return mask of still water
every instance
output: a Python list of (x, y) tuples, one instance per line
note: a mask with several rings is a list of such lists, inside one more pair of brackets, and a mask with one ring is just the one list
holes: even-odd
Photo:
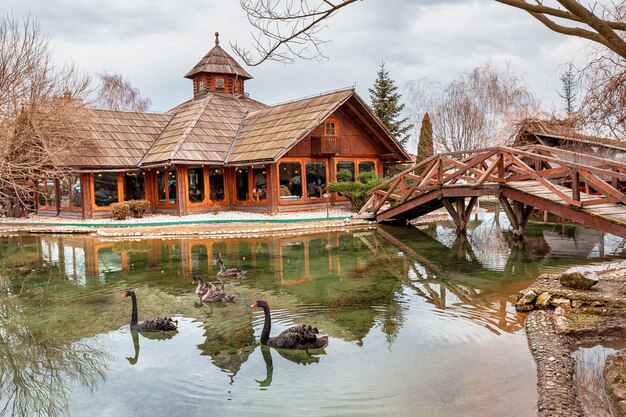
[[(165, 239), (109, 240), (80, 236), (24, 235), (0, 237), (0, 416), (9, 416), (409, 416), (535, 416), (536, 395), (535, 367), (523, 332), (523, 316), (514, 310), (515, 295), (541, 273), (561, 270), (572, 265), (618, 257), (623, 254), (625, 241), (584, 228), (529, 225), (525, 247), (515, 246), (492, 215), (471, 223), (468, 238), (456, 238), (451, 224), (426, 225), (419, 228), (382, 227), (363, 231), (326, 233), (292, 237), (256, 237), (232, 239)], [(316, 325), (330, 340), (325, 351), (312, 353), (283, 351), (261, 347), (258, 342), (264, 315), (248, 306), (258, 298), (266, 299), (272, 309), (273, 335), (296, 323)], [(224, 278), (223, 289), (236, 296), (233, 303), (205, 305), (196, 297), (190, 277), (197, 274), (216, 283), (217, 259), (221, 256), (229, 267), (238, 266), (249, 271), (245, 278)], [(179, 319), (179, 332), (171, 337), (147, 337), (129, 329), (131, 305), (121, 294), (131, 287), (138, 295), (139, 319), (167, 315)]]

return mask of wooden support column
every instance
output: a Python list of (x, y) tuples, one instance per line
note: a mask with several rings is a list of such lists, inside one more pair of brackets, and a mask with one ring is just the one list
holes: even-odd
[(467, 231), (467, 224), (471, 215), (471, 212), (478, 198), (479, 197), (471, 197), (466, 207), (465, 204), (465, 197), (459, 198), (442, 198), (442, 203), (452, 218), (457, 228), (456, 232), (458, 236), (465, 235)]
[(269, 214), (274, 215), (279, 211), (277, 210), (279, 195), (279, 182), (277, 174), (277, 164), (265, 164), (266, 176), (266, 180), (267, 182), (266, 187), (268, 206), (268, 210)]
[(534, 208), (531, 206), (517, 201), (513, 201), (513, 205), (511, 205), (506, 197), (500, 196), (499, 197), (500, 202), (511, 224), (514, 236), (516, 240), (523, 240), (523, 233)]
[(187, 166), (181, 165), (175, 165), (176, 173), (176, 182), (177, 190), (176, 188), (177, 208), (176, 212), (178, 216), (184, 216), (188, 214), (187, 193), (188, 189)]
[(573, 170), (571, 175), (572, 181), (572, 199), (576, 201), (580, 201), (580, 178), (579, 174), (577, 170)]
[(92, 202), (93, 198), (92, 194), (93, 188), (93, 174), (87, 173), (80, 173), (80, 179), (82, 206), (82, 219), (93, 219), (93, 213)]

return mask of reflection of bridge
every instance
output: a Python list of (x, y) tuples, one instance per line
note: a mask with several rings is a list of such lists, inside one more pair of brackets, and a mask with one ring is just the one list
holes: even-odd
[(530, 216), (534, 208), (546, 211), (575, 222), (626, 238), (626, 196), (621, 189), (626, 180), (626, 164), (575, 152), (535, 145), (516, 148), (500, 147), (435, 155), (409, 168), (370, 191), (371, 197), (361, 211), (369, 210), (374, 213), (377, 221), (392, 220), (409, 220), (445, 206), (455, 223), (459, 234), (464, 234), (470, 214), (479, 196), (497, 195), (517, 237), (521, 237)]

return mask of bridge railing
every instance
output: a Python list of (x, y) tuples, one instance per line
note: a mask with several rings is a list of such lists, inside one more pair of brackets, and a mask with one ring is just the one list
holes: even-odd
[(612, 203), (626, 204), (626, 197), (621, 189), (626, 183), (626, 163), (606, 159), (586, 154), (538, 145), (530, 145), (521, 147), (495, 147), (472, 150), (438, 154), (408, 168), (369, 191), (370, 197), (359, 213), (370, 211), (375, 214), (387, 204), (396, 205), (434, 190), (454, 186), (479, 187), (489, 184), (504, 184), (515, 181), (536, 181), (570, 205), (581, 208), (599, 204)]

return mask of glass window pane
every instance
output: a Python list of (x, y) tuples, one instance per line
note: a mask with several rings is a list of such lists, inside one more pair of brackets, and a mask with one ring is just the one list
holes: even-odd
[(165, 178), (166, 172), (162, 170), (157, 170), (157, 179), (158, 199), (159, 203), (166, 203), (167, 201), (167, 197), (166, 193), (167, 191), (165, 185)]
[(140, 172), (133, 172), (124, 174), (124, 201), (135, 200), (145, 200), (145, 178), (144, 173)]
[(248, 172), (249, 170), (246, 168), (236, 168), (236, 199), (240, 201), (246, 201), (248, 198), (248, 189), (249, 185)]
[(306, 162), (306, 169), (307, 194), (309, 198), (320, 198), (326, 191), (326, 167), (324, 162)]
[[(355, 181), (355, 163), (348, 161), (341, 161), (336, 163), (336, 169), (337, 173), (336, 176), (338, 181), (353, 182)], [(350, 174), (344, 173), (340, 173), (343, 171), (346, 171)]]
[(335, 122), (326, 122), (325, 125), (325, 135), (331, 136), (335, 136), (336, 134)]
[(375, 172), (375, 166), (374, 162), (370, 161), (366, 161), (368, 162), (359, 162), (359, 174), (366, 172)]
[(266, 200), (267, 196), (266, 189), (266, 172), (264, 168), (258, 169), (253, 169), (253, 197), (254, 201)]
[(118, 202), (117, 173), (98, 173), (94, 175), (94, 194), (96, 206), (109, 206), (111, 203)]
[(55, 184), (53, 179), (47, 179), (46, 181), (47, 195), (47, 205), (51, 207), (55, 207), (56, 203), (55, 198)]
[(175, 167), (170, 167), (167, 172), (168, 178), (168, 198), (170, 204), (176, 204), (177, 200), (177, 184), (176, 171)]
[(281, 200), (296, 200), (302, 198), (302, 172), (300, 162), (282, 162), (279, 166), (279, 173), (280, 195)]
[(204, 168), (201, 166), (190, 166), (188, 169), (188, 188), (189, 202), (196, 203), (204, 201), (205, 197), (204, 182)]
[(75, 207), (81, 207), (82, 203), (81, 182), (80, 178), (80, 174), (72, 174), (71, 179), (71, 191), (72, 205)]
[(38, 182), (38, 202), (39, 206), (46, 206), (47, 202), (46, 180), (41, 180), (39, 181)]
[(60, 188), (61, 186), (60, 193), (60, 204), (61, 208), (69, 208), (70, 204), (70, 197), (69, 180), (66, 178), (62, 178), (60, 181)]
[(219, 201), (223, 201), (225, 197), (224, 192), (224, 174), (222, 168), (209, 168), (209, 175), (210, 195), (210, 199), (215, 202)]

